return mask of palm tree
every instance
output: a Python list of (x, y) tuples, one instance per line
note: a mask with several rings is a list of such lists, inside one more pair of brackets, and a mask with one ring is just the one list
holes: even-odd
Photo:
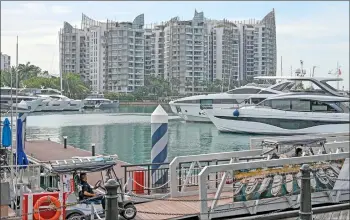
[[(21, 80), (25, 80), (34, 77), (43, 76), (41, 75), (42, 71), (41, 68), (37, 66), (30, 64), (30, 62), (25, 63), (27, 64), (19, 64), (17, 68), (18, 72), (20, 76)], [(46, 72), (47, 74), (47, 71)]]

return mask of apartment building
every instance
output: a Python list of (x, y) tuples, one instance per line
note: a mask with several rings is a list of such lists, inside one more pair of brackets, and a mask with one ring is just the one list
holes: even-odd
[(173, 89), (176, 89), (180, 94), (193, 93), (197, 93), (202, 91), (204, 86), (204, 82), (209, 79), (208, 68), (208, 62), (209, 56), (208, 52), (209, 48), (208, 41), (208, 33), (203, 12), (198, 13), (196, 10), (192, 20), (182, 21), (177, 17), (170, 20), (166, 25), (164, 29), (165, 36), (164, 39), (164, 78), (169, 81)]
[(209, 30), (210, 34), (209, 39), (209, 52), (210, 56), (209, 63), (209, 75), (210, 81), (219, 80), (226, 81), (230, 83), (234, 83), (238, 80), (239, 68), (239, 30), (238, 26), (234, 23), (226, 20), (220, 21), (209, 21), (210, 25)]
[(144, 23), (144, 16), (143, 14), (136, 17), (133, 22), (117, 22), (115, 21), (99, 22), (90, 18), (83, 14), (81, 28), (74, 28), (67, 22), (64, 23), (64, 28), (60, 30), (60, 73), (79, 73), (83, 80), (88, 84), (94, 92), (103, 92), (107, 91), (131, 93), (138, 87), (144, 85), (144, 31), (143, 27)]
[(10, 71), (11, 67), (11, 56), (10, 56), (6, 54), (1, 53), (1, 71)]
[(60, 32), (60, 65), (61, 73), (68, 72), (79, 73), (82, 78), (90, 85), (92, 90), (98, 92), (110, 91), (117, 92), (133, 92), (139, 87), (144, 85), (144, 79), (149, 75), (159, 76), (169, 81), (171, 88), (181, 94), (197, 94), (203, 92), (209, 82), (219, 80), (233, 84), (252, 80), (254, 76), (263, 75), (276, 75), (276, 38), (275, 13), (273, 9), (260, 21), (251, 20), (245, 21), (211, 20), (204, 17), (204, 13), (195, 11), (193, 18), (189, 20), (180, 20), (178, 16), (166, 22), (156, 25), (144, 26), (144, 14), (137, 16), (133, 22), (118, 22), (114, 21), (100, 22), (90, 18), (83, 14), (82, 19), (82, 24), (80, 28), (73, 27), (65, 21), (64, 27)]
[(240, 57), (240, 72), (239, 70), (241, 80), (252, 80), (253, 76), (270, 75), (276, 75), (277, 61), (276, 34), (275, 18), (275, 14), (274, 10), (269, 13), (260, 21), (251, 20), (242, 22), (242, 21), (238, 23), (240, 30)]

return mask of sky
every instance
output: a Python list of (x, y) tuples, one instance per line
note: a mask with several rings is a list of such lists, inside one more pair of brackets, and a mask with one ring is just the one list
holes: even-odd
[(16, 61), (16, 36), (19, 36), (19, 63), (30, 62), (53, 74), (59, 74), (59, 50), (58, 33), (65, 20), (79, 28), (82, 13), (96, 20), (104, 21), (108, 19), (119, 21), (131, 21), (139, 14), (144, 14), (146, 24), (157, 23), (168, 20), (173, 17), (178, 16), (182, 19), (192, 19), (195, 10), (204, 12), (204, 16), (211, 19), (243, 20), (252, 19), (260, 20), (274, 8), (276, 16), (277, 48), (277, 75), (281, 75), (281, 56), (282, 58), (282, 75), (290, 75), (291, 71), (300, 67), (300, 60), (304, 60), (304, 66), (308, 76), (313, 66), (317, 66), (315, 70), (315, 76), (325, 77), (330, 76), (327, 72), (336, 70), (338, 61), (342, 73), (341, 77), (345, 80), (340, 83), (340, 88), (349, 89), (349, 1), (297, 1), (269, 2), (265, 1), (257, 2), (248, 1), (244, 2), (232, 1), (185, 1), (163, 1), (139, 1), (135, 2), (129, 1), (110, 2), (92, 1), (65, 1), (41, 2), (1, 1), (1, 52), (10, 55), (12, 60), (12, 66)]

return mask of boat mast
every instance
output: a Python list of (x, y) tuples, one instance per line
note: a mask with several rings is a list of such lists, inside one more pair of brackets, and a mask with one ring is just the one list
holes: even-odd
[[(338, 79), (339, 77), (339, 63), (337, 60), (337, 66), (336, 70), (337, 72), (336, 71), (337, 77)], [(339, 81), (337, 81), (337, 90), (339, 90)]]
[(282, 63), (282, 55), (281, 57), (281, 76), (283, 76), (283, 69), (282, 66), (283, 68)]

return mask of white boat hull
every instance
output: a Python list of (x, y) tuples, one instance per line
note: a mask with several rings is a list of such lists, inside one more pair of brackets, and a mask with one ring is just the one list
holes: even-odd
[(63, 111), (68, 108), (69, 102), (70, 101), (56, 100), (44, 100), (41, 105), (40, 105), (36, 111), (41, 111), (45, 112), (54, 111)]
[[(306, 112), (297, 112), (277, 111), (269, 109), (247, 109), (238, 109), (240, 113), (238, 117), (233, 116), (233, 109), (207, 110), (208, 115), (211, 121), (212, 121), (219, 131), (228, 132), (246, 133), (267, 134), (283, 134), (287, 135), (298, 134), (327, 133), (333, 132), (338, 133), (349, 132), (349, 114), (345, 114), (341, 113), (333, 114), (327, 118), (327, 114), (321, 113), (325, 117), (320, 117), (320, 113)], [(302, 127), (307, 123), (311, 124), (310, 127)], [(276, 122), (277, 125), (267, 124), (271, 122)], [(324, 121), (324, 124), (319, 123)], [(256, 122), (261, 121), (263, 122)]]
[(84, 106), (84, 102), (81, 100), (71, 100), (67, 106), (64, 110), (65, 111), (77, 111), (81, 110)]

